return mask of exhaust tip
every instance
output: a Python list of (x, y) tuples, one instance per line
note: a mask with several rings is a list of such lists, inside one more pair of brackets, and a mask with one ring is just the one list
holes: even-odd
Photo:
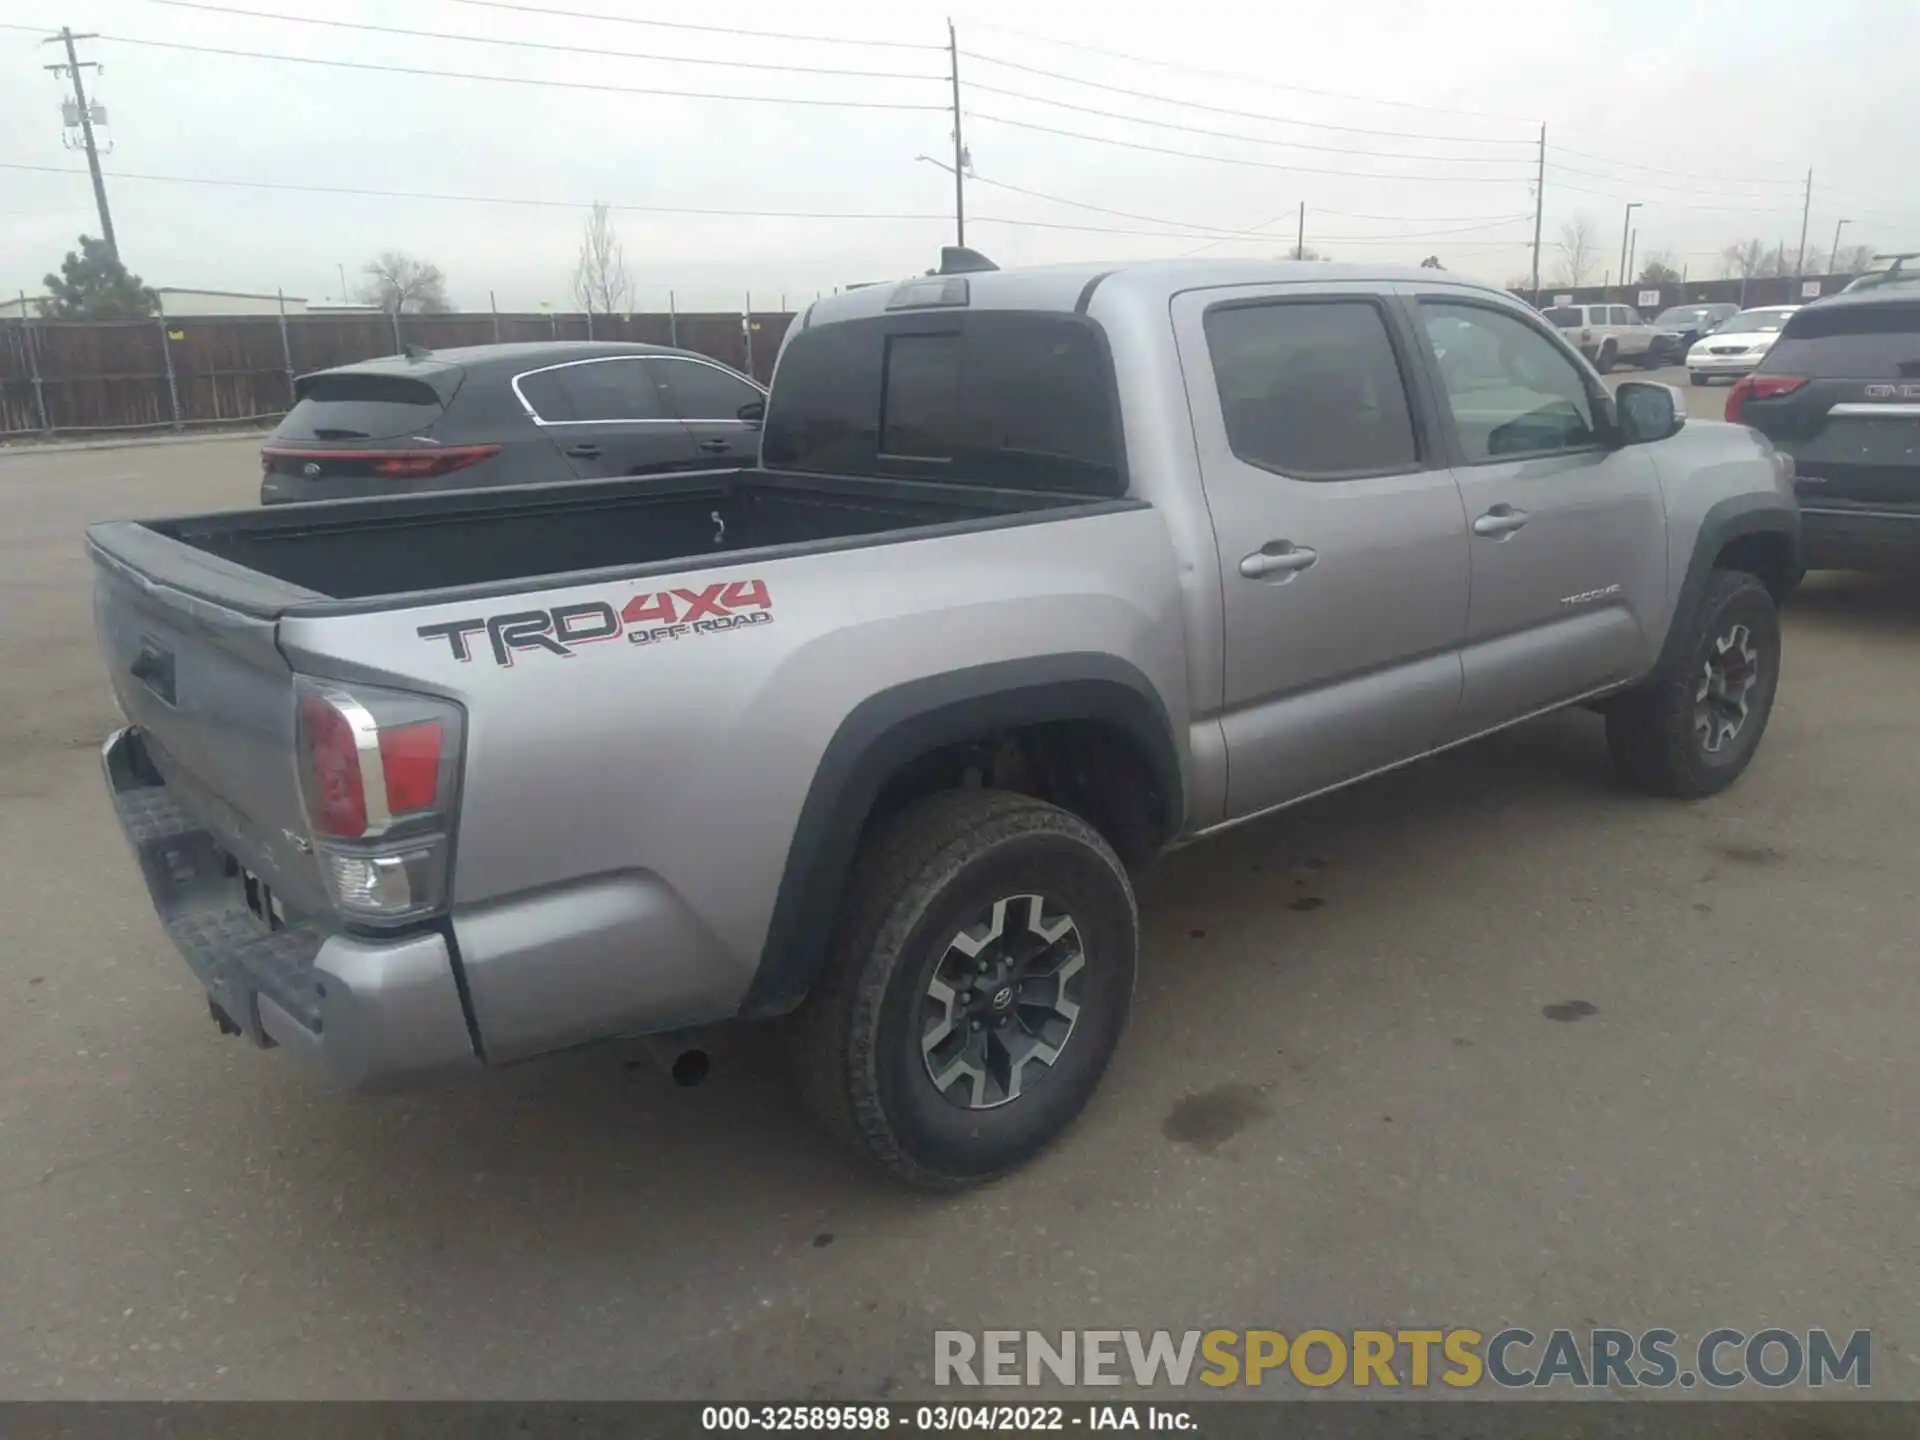
[(675, 1085), (684, 1088), (691, 1088), (700, 1085), (707, 1078), (710, 1068), (710, 1057), (704, 1049), (690, 1048), (675, 1056), (669, 1068), (670, 1077)]

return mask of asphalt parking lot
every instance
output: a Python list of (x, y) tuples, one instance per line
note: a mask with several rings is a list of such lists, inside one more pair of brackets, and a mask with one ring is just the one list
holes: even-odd
[[(905, 1397), (929, 1394), (935, 1328), (1586, 1326), (1873, 1329), (1875, 1395), (1920, 1398), (1920, 1241), (1913, 1099), (1920, 1093), (1916, 753), (1920, 748), (1920, 585), (1818, 576), (1792, 605), (1778, 710), (1752, 771), (1730, 794), (1695, 806), (1652, 802), (1614, 787), (1595, 715), (1556, 716), (1170, 857), (1143, 880), (1146, 940), (1137, 1017), (1095, 1106), (1056, 1152), (1003, 1184), (948, 1200), (897, 1193), (853, 1170), (806, 1125), (770, 1033), (723, 1035), (708, 1085), (676, 1092), (619, 1046), (493, 1074), (465, 1088), (380, 1100), (321, 1090), (286, 1061), (219, 1038), (185, 966), (165, 942), (103, 796), (94, 749), (115, 715), (93, 647), (81, 527), (90, 520), (251, 503), (258, 473), (245, 440), (0, 458), (0, 906), (0, 1397)], [(1690, 392), (1692, 414), (1717, 416), (1724, 390)]]

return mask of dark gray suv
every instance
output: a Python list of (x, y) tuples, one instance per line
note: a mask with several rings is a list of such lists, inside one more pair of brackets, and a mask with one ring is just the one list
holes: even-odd
[(639, 343), (542, 343), (414, 351), (299, 376), (294, 405), (262, 451), (262, 504), (696, 470), (756, 462), (765, 391), (752, 379), (702, 355)]

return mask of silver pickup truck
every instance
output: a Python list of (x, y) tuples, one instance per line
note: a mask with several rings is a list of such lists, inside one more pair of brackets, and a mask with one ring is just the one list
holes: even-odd
[(314, 504), (93, 527), (98, 634), (127, 725), (105, 745), (107, 782), (166, 929), (199, 976), (220, 1029), (314, 1058), (343, 1082), (373, 1087), (504, 1064), (609, 1036), (668, 1036), (728, 1018), (787, 1016), (804, 1090), (828, 1125), (903, 1181), (942, 1188), (995, 1176), (1035, 1154), (1082, 1110), (1108, 1062), (1130, 1009), (1139, 931), (1129, 873), (1163, 850), (1551, 710), (1580, 702), (1603, 711), (1611, 757), (1628, 782), (1666, 796), (1707, 796), (1733, 781), (1759, 745), (1780, 672), (1777, 606), (1801, 575), (1790, 463), (1746, 427), (1687, 421), (1675, 390), (1639, 382), (1609, 392), (1554, 327), (1506, 294), (1428, 270), (1215, 261), (1002, 271), (962, 250), (928, 276), (818, 301), (786, 337), (765, 419), (761, 468)]

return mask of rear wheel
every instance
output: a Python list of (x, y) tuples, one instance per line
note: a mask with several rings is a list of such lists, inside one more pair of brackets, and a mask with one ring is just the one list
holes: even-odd
[(1665, 363), (1657, 347), (1650, 347), (1640, 355), (1639, 364), (1643, 370), (1651, 370), (1660, 368)]
[(1611, 340), (1603, 343), (1598, 352), (1596, 359), (1596, 369), (1602, 374), (1609, 373), (1614, 367), (1617, 357), (1617, 348)]
[(931, 796), (884, 826), (862, 851), (825, 972), (796, 1019), (802, 1086), (811, 1106), (829, 1129), (895, 1178), (926, 1189), (951, 1189), (992, 1178), (1022, 1164), (1050, 1144), (1078, 1115), (1102, 1077), (1130, 1011), (1137, 946), (1137, 917), (1127, 872), (1103, 838), (1079, 817), (1034, 799), (1004, 791), (964, 790)]
[(1739, 777), (1754, 755), (1767, 725), (1778, 682), (1781, 650), (1777, 608), (1767, 587), (1753, 575), (1736, 571), (1715, 571), (1690, 623), (1690, 633), (1669, 672), (1612, 702), (1607, 715), (1607, 742), (1617, 770), (1627, 782), (1656, 794), (1690, 799), (1719, 792)]

